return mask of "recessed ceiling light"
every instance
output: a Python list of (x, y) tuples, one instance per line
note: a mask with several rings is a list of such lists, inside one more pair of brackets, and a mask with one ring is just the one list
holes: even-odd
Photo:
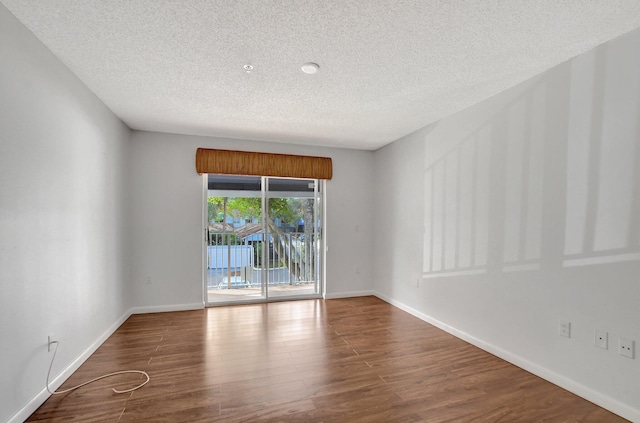
[(317, 73), (319, 69), (319, 65), (315, 63), (309, 62), (310, 63), (306, 63), (301, 66), (301, 70), (305, 73), (309, 74), (313, 74)]
[(249, 73), (255, 68), (252, 65), (248, 64), (244, 65), (243, 67), (247, 73)]

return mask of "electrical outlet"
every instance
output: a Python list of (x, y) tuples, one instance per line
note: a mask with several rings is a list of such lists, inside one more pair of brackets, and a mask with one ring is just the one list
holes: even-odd
[(152, 281), (150, 276), (147, 276), (146, 279), (145, 284), (150, 285), (152, 284)]
[(594, 338), (594, 345), (597, 347), (604, 349), (608, 349), (608, 332), (601, 330), (596, 329), (595, 331)]
[(420, 286), (420, 278), (416, 278), (415, 283), (415, 287), (419, 288)]
[(54, 334), (50, 334), (49, 336), (48, 334), (48, 339), (47, 343), (48, 347), (48, 352), (50, 352), (54, 349), (53, 344), (58, 341), (57, 340), (56, 336)]
[(571, 336), (571, 324), (569, 321), (565, 320), (560, 320), (558, 328), (558, 334), (565, 337), (570, 338)]
[(626, 357), (633, 359), (634, 359), (634, 341), (628, 338), (620, 337), (619, 340), (619, 354)]

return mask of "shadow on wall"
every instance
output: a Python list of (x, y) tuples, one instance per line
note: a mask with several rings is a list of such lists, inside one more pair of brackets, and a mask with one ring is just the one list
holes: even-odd
[(640, 260), (640, 57), (629, 58), (629, 45), (619, 43), (602, 46), (546, 73), (516, 98), (493, 113), (452, 149), (434, 159), (430, 157), (425, 172), (423, 274), (425, 278), (505, 272), (545, 270)]

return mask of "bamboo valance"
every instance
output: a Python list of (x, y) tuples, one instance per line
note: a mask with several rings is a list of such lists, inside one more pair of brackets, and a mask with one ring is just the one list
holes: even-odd
[(196, 171), (200, 174), (220, 174), (243, 175), (299, 178), (320, 179), (332, 179), (332, 158), (307, 156), (223, 150), (198, 148), (196, 152)]

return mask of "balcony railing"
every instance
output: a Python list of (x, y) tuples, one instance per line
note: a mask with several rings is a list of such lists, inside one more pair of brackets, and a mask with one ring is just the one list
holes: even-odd
[[(289, 285), (314, 284), (316, 279), (316, 243), (313, 234), (298, 232), (279, 233), (269, 237), (268, 242), (264, 242), (264, 235), (260, 232), (242, 238), (231, 232), (229, 233), (209, 233), (207, 251), (207, 285), (209, 290), (216, 290), (260, 288), (264, 282), (268, 282), (268, 286), (272, 287)], [(267, 265), (263, 266), (265, 262), (263, 248), (268, 248)]]

